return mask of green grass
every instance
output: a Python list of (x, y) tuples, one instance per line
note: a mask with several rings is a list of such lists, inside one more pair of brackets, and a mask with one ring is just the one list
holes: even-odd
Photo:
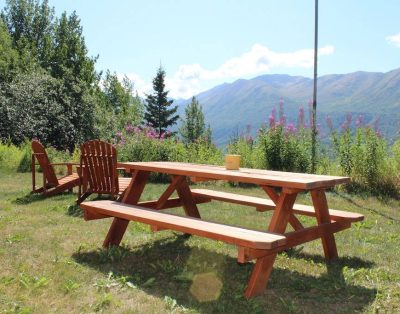
[[(0, 313), (91, 313), (95, 312), (114, 313), (304, 313), (399, 312), (400, 305), (400, 202), (392, 200), (383, 202), (373, 198), (351, 196), (337, 192), (329, 193), (328, 199), (332, 208), (359, 212), (365, 215), (366, 220), (336, 235), (340, 259), (329, 265), (325, 265), (320, 241), (315, 241), (278, 255), (266, 292), (261, 296), (248, 301), (242, 295), (253, 264), (237, 265), (235, 247), (223, 243), (193, 236), (189, 237), (170, 231), (152, 233), (146, 225), (131, 222), (121, 247), (105, 250), (100, 247), (110, 224), (110, 220), (84, 221), (78, 208), (73, 205), (76, 195), (65, 194), (45, 199), (40, 196), (30, 194), (30, 174), (11, 173), (0, 170)], [(199, 205), (202, 216), (207, 219), (265, 230), (270, 213), (260, 213), (251, 208), (218, 202)], [(251, 195), (262, 196), (264, 192), (254, 188), (235, 188), (218, 183), (214, 188)], [(150, 184), (145, 192), (145, 200), (153, 199), (165, 189), (165, 184)], [(309, 199), (302, 195), (297, 202), (310, 203)], [(311, 218), (302, 218), (303, 223), (309, 223)], [(182, 213), (181, 208), (172, 211)]]

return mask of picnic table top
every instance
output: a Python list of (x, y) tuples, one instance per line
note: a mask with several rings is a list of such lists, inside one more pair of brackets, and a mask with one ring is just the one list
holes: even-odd
[(138, 170), (164, 173), (172, 175), (180, 175), (201, 178), (232, 181), (262, 185), (281, 187), (302, 189), (307, 190), (332, 187), (336, 185), (350, 182), (350, 177), (320, 175), (310, 174), (267, 170), (244, 168), (237, 170), (227, 170), (222, 166), (199, 164), (176, 162), (120, 162), (117, 167), (122, 167), (128, 170)]

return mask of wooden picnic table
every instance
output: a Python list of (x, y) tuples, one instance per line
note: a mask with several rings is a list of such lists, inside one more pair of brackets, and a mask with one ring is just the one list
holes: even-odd
[[(337, 210), (329, 210), (325, 190), (339, 184), (348, 183), (350, 178), (342, 177), (241, 168), (237, 170), (228, 170), (220, 166), (174, 162), (124, 162), (117, 165), (132, 173), (132, 180), (125, 193), (120, 204), (82, 204), (88, 211), (84, 213), (87, 220), (110, 216), (115, 217), (103, 245), (119, 245), (130, 220), (134, 216), (135, 220), (153, 225), (155, 229), (168, 228), (224, 241), (238, 245), (238, 261), (243, 263), (255, 259), (256, 262), (245, 292), (247, 298), (260, 294), (264, 291), (278, 252), (315, 239), (321, 239), (326, 260), (332, 260), (338, 256), (334, 233), (350, 227), (351, 223), (363, 219), (363, 215)], [(197, 204), (207, 202), (212, 200), (217, 200), (253, 206), (259, 211), (274, 210), (266, 232), (260, 232), (207, 222), (201, 220)], [(188, 177), (200, 180), (224, 180), (259, 185), (267, 194), (265, 199), (210, 190), (198, 189), (190, 189)], [(171, 182), (159, 199), (153, 201), (139, 202), (151, 171), (171, 175)], [(185, 221), (180, 222), (180, 217), (171, 215), (159, 217), (157, 210), (183, 206), (187, 217), (194, 217), (190, 221), (184, 217)], [(296, 197), (301, 191), (311, 194), (312, 206), (295, 204)], [(299, 214), (316, 217), (316, 226), (304, 227), (295, 215)], [(131, 208), (136, 212), (130, 211), (128, 205), (137, 205), (141, 207)], [(295, 231), (286, 232), (288, 223)], [(175, 190), (178, 194), (178, 198), (170, 198)], [(150, 209), (148, 214), (144, 209)]]

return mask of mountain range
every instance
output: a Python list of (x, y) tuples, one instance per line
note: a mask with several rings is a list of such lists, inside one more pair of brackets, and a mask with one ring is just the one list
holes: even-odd
[[(258, 76), (252, 79), (239, 79), (232, 83), (224, 83), (195, 96), (202, 106), (206, 122), (212, 129), (214, 142), (218, 145), (224, 145), (234, 136), (250, 130), (253, 135), (262, 124), (268, 124), (268, 118), (273, 108), (278, 112), (281, 98), (284, 102), (284, 111), (287, 121), (296, 124), (299, 109), (302, 105), (307, 113), (313, 90), (313, 80), (305, 77), (274, 74)], [(382, 133), (390, 142), (399, 137), (400, 123), (400, 68), (386, 73), (361, 71), (347, 74), (335, 74), (318, 77), (317, 114), (317, 120), (321, 127), (321, 137), (328, 135), (328, 131), (325, 120), (328, 115), (332, 118), (335, 127), (339, 126), (344, 120), (348, 113), (353, 113), (353, 122), (356, 116), (363, 115), (366, 124), (372, 124), (374, 120), (379, 119), (379, 127)], [(185, 107), (191, 99), (175, 101), (179, 108), (179, 113), (183, 117)]]

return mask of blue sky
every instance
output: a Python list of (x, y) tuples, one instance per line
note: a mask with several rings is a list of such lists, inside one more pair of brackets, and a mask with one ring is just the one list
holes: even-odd
[[(151, 89), (151, 82), (161, 61), (167, 73), (167, 87), (170, 91), (170, 96), (177, 98), (186, 98), (224, 82), (231, 82), (239, 78), (249, 78), (264, 74), (282, 73), (312, 77), (313, 73), (314, 0), (145, 0), (141, 1), (131, 0), (108, 1), (104, 0), (49, 0), (50, 6), (54, 6), (58, 17), (64, 10), (70, 13), (75, 10), (80, 18), (89, 54), (93, 56), (99, 55), (97, 66), (98, 71), (108, 69), (121, 75), (125, 74), (132, 79), (140, 94)], [(400, 25), (399, 20), (400, 4), (399, 0), (319, 0), (319, 75), (367, 71), (386, 72), (400, 67)], [(0, 5), (4, 7), (5, 0), (0, 0)]]

